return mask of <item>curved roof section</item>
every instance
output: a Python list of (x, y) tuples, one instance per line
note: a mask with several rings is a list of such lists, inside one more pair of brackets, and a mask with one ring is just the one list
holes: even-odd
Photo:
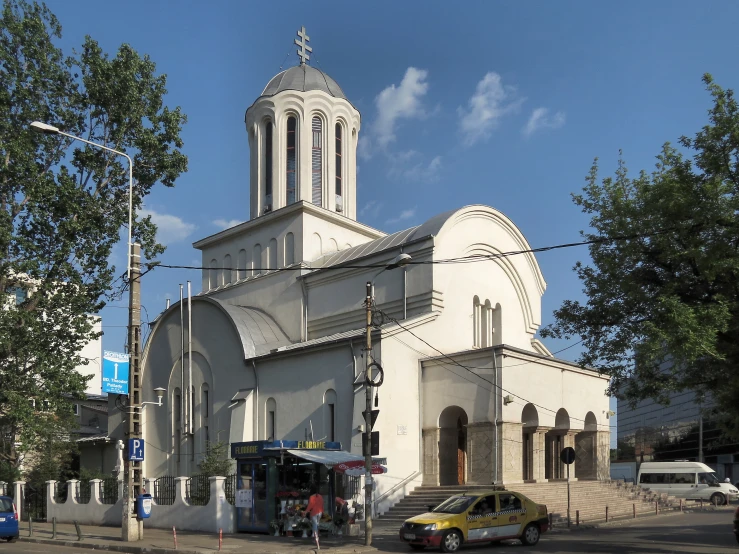
[(298, 65), (290, 68), (278, 74), (269, 81), (261, 96), (272, 96), (284, 91), (297, 91), (304, 92), (317, 90), (324, 92), (333, 97), (347, 100), (346, 96), (336, 81), (320, 70), (308, 65)]
[[(274, 349), (291, 344), (290, 340), (277, 323), (271, 316), (262, 310), (254, 307), (232, 305), (208, 296), (193, 296), (192, 300), (193, 304), (200, 302), (208, 302), (219, 308), (230, 320), (239, 335), (242, 345), (245, 359), (251, 358), (268, 353)], [(157, 323), (168, 313), (178, 309), (179, 303), (171, 304), (169, 309), (158, 316)]]

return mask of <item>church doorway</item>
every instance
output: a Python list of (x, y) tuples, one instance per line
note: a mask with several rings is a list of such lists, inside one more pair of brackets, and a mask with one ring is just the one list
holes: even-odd
[(468, 418), (466, 412), (461, 408), (454, 405), (443, 410), (438, 421), (440, 430), (438, 455), (439, 459), (439, 485), (461, 485), (466, 483), (467, 477), (467, 428)]

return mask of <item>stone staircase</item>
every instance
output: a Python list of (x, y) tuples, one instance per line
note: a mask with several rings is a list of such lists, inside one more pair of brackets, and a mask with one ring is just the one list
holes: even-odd
[[(619, 518), (632, 518), (635, 509), (637, 517), (656, 514), (657, 505), (660, 512), (679, 508), (679, 500), (664, 494), (656, 493), (622, 481), (575, 481), (570, 483), (571, 503), (571, 522), (575, 524), (576, 510), (579, 510), (579, 520), (581, 524), (606, 521), (606, 507), (608, 507), (608, 520)], [(389, 523), (395, 522), (399, 524), (411, 517), (428, 511), (428, 505), (437, 505), (450, 496), (466, 492), (473, 494), (477, 491), (490, 490), (493, 486), (469, 485), (459, 486), (418, 487), (381, 516), (380, 520)], [(520, 492), (536, 502), (546, 505), (554, 525), (567, 524), (567, 483), (562, 481), (555, 482), (514, 484), (504, 487), (508, 490)]]

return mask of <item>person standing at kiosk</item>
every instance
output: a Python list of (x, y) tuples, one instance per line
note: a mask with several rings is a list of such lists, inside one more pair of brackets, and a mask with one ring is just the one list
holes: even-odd
[(306, 514), (310, 519), (312, 526), (313, 534), (315, 538), (317, 549), (320, 549), (319, 540), (319, 524), (322, 514), (324, 505), (322, 495), (319, 494), (315, 486), (311, 487), (311, 495), (306, 510)]

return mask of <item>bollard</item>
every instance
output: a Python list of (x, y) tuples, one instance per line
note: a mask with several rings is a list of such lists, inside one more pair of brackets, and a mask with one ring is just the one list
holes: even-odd
[(655, 501), (655, 515), (659, 515), (659, 506), (658, 501)]
[(549, 525), (550, 530), (553, 526), (553, 514), (551, 513), (548, 514), (549, 524)]
[(606, 524), (609, 520), (609, 509), (608, 505), (606, 505), (605, 510), (605, 518)]
[(633, 517), (635, 520), (636, 516), (636, 506), (635, 504), (636, 503), (632, 504), (633, 513)]
[(56, 539), (56, 517), (53, 517), (52, 520), (52, 539)]
[(80, 526), (77, 520), (74, 520), (74, 523), (76, 531), (78, 536), (78, 540), (81, 541), (82, 541), (82, 535)]
[(27, 536), (32, 537), (33, 535), (33, 518), (31, 517), (29, 517), (29, 535)]
[(683, 512), (683, 501), (681, 498), (679, 501), (680, 511)]
[(222, 528), (219, 528), (219, 541), (218, 550), (221, 551), (222, 545)]
[(576, 510), (576, 526), (580, 527), (579, 526), (580, 521), (579, 510)]
[(700, 502), (700, 507), (702, 510), (703, 506), (703, 500), (701, 497)]
[(173, 526), (173, 533), (174, 545), (174, 549), (177, 550), (177, 539), (175, 526)]

